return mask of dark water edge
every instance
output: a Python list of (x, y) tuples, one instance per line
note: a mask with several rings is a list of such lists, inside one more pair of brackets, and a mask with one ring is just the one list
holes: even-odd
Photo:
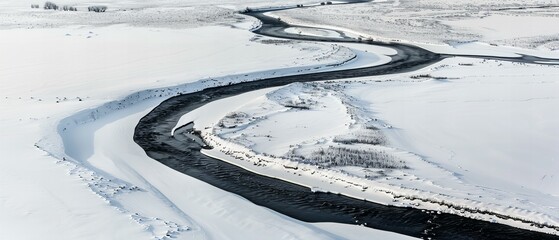
[(296, 82), (334, 79), (365, 74), (374, 75), (377, 71), (395, 73), (414, 69), (439, 60), (436, 54), (432, 59), (415, 62), (405, 61), (372, 68), (348, 70), (329, 73), (319, 73), (275, 78), (206, 89), (198, 92), (173, 97), (163, 102), (140, 120), (135, 130), (134, 139), (146, 152), (152, 158), (174, 169), (224, 190), (241, 196), (256, 204), (273, 210), (299, 220), (309, 222), (332, 222), (352, 224), (362, 224), (372, 228), (389, 231), (411, 236), (438, 239), (559, 239), (557, 236), (516, 228), (506, 225), (471, 219), (450, 214), (434, 214), (417, 209), (386, 206), (335, 194), (313, 193), (309, 188), (277, 179), (259, 175), (220, 160), (201, 154), (201, 146), (193, 141), (178, 140), (170, 134), (181, 116), (210, 102), (250, 91)]
[[(305, 222), (332, 222), (364, 225), (371, 228), (393, 232), (415, 237), (438, 239), (559, 239), (558, 236), (516, 228), (506, 225), (471, 219), (446, 213), (439, 214), (418, 209), (387, 206), (335, 194), (321, 193), (313, 193), (309, 188), (274, 178), (259, 175), (220, 160), (201, 154), (201, 147), (199, 143), (183, 138), (175, 138), (170, 134), (181, 116), (210, 102), (221, 99), (256, 90), (299, 82), (321, 81), (409, 72), (437, 62), (448, 56), (436, 54), (417, 47), (401, 44), (376, 44), (396, 49), (398, 54), (392, 57), (392, 62), (382, 66), (272, 78), (220, 87), (209, 88), (198, 92), (173, 97), (163, 102), (140, 120), (135, 130), (134, 141), (142, 147), (150, 157), (176, 170), (229, 192), (237, 194), (256, 204)], [(264, 19), (262, 28), (256, 31), (260, 34), (288, 38), (293, 36), (280, 35), (281, 29), (290, 26), (280, 21), (274, 24), (274, 19)], [(311, 37), (298, 40), (325, 41), (331, 40)], [(359, 42), (351, 39), (342, 39), (343, 42)]]
[(369, 202), (335, 194), (321, 193), (313, 193), (309, 188), (277, 179), (256, 174), (226, 162), (203, 155), (200, 151), (201, 147), (196, 141), (179, 140), (169, 134), (180, 117), (185, 113), (207, 103), (209, 92), (205, 90), (199, 93), (187, 94), (172, 98), (164, 102), (141, 120), (136, 129), (134, 139), (146, 152), (150, 157), (176, 170), (203, 181), (226, 191), (237, 194), (256, 204), (273, 210), (299, 220), (309, 222), (333, 222), (351, 224), (362, 224), (372, 228), (389, 231), (416, 237), (430, 237), (434, 239), (559, 239), (559, 236), (555, 236), (516, 228), (506, 225), (476, 220), (445, 213), (439, 214), (412, 208), (393, 207)]

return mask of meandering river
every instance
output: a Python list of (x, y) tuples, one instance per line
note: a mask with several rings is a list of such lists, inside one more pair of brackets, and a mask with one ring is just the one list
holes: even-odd
[[(293, 26), (272, 17), (266, 16), (263, 11), (253, 12), (245, 14), (258, 18), (262, 23), (261, 27), (253, 32), (261, 35), (309, 41), (348, 42), (385, 46), (397, 51), (389, 63), (380, 66), (278, 77), (211, 88), (196, 92), (173, 97), (163, 102), (140, 120), (135, 130), (134, 141), (142, 147), (150, 157), (176, 170), (229, 192), (237, 194), (256, 204), (263, 206), (296, 219), (309, 222), (334, 222), (352, 224), (362, 224), (369, 227), (422, 238), (445, 239), (559, 239), (559, 237), (512, 227), (507, 225), (487, 222), (444, 213), (440, 214), (413, 208), (392, 207), (356, 199), (341, 195), (317, 192), (313, 193), (309, 188), (273, 178), (259, 175), (223, 161), (202, 155), (200, 141), (194, 141), (187, 137), (175, 137), (170, 134), (181, 116), (210, 102), (255, 90), (286, 85), (295, 82), (320, 81), (408, 72), (430, 65), (450, 56), (437, 54), (412, 45), (396, 43), (365, 42), (340, 34), (341, 38), (326, 38), (286, 33), (285, 29)], [(532, 62), (549, 60), (530, 56), (523, 57), (505, 60)], [(182, 131), (190, 131), (187, 126)], [(492, 59), (504, 59), (498, 57)]]

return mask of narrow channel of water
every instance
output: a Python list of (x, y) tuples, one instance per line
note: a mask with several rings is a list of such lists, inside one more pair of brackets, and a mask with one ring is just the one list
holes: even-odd
[(392, 207), (351, 198), (342, 195), (323, 193), (314, 193), (308, 188), (277, 179), (259, 175), (220, 160), (201, 154), (201, 146), (195, 141), (175, 138), (169, 134), (182, 115), (212, 101), (234, 93), (216, 95), (229, 87), (207, 89), (200, 92), (174, 97), (164, 102), (143, 118), (136, 128), (134, 139), (146, 152), (149, 156), (169, 167), (229, 192), (237, 194), (255, 203), (296, 219), (309, 222), (334, 222), (352, 224), (363, 224), (369, 227), (417, 237), (441, 239), (559, 239), (559, 237), (512, 227), (505, 225), (476, 220), (449, 214), (437, 214), (411, 208)]
[[(506, 225), (471, 219), (450, 214), (438, 214), (417, 209), (386, 206), (335, 194), (321, 193), (314, 193), (308, 188), (277, 179), (259, 175), (220, 160), (209, 157), (200, 153), (201, 148), (200, 143), (184, 138), (171, 136), (171, 132), (182, 115), (213, 101), (260, 89), (285, 85), (296, 82), (320, 81), (408, 72), (434, 63), (446, 57), (411, 45), (383, 43), (379, 45), (390, 47), (397, 50), (398, 54), (392, 57), (392, 61), (386, 65), (364, 68), (272, 78), (220, 87), (209, 88), (198, 92), (173, 97), (163, 102), (140, 120), (135, 130), (134, 139), (146, 152), (150, 157), (176, 170), (229, 192), (237, 194), (256, 204), (263, 206), (299, 220), (310, 222), (333, 222), (353, 224), (362, 224), (368, 227), (418, 237), (438, 239), (559, 239), (559, 236), (555, 236), (516, 228)], [(273, 36), (289, 25), (258, 13), (251, 13), (263, 21), (263, 25), (257, 32), (261, 34)], [(319, 39), (310, 37), (303, 40), (322, 41), (330, 41), (330, 39)], [(358, 42), (349, 38), (335, 41)], [(290, 36), (282, 33), (281, 37), (288, 38)]]

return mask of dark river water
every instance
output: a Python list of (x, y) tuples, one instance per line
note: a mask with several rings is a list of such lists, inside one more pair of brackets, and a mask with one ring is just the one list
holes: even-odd
[[(200, 91), (173, 97), (163, 102), (140, 120), (135, 130), (134, 141), (142, 147), (150, 157), (176, 170), (229, 192), (237, 194), (256, 204), (273, 210), (293, 218), (308, 222), (334, 222), (352, 224), (362, 224), (372, 228), (423, 238), (442, 239), (559, 239), (559, 236), (550, 235), (516, 228), (506, 225), (471, 219), (451, 214), (438, 214), (418, 209), (387, 206), (335, 194), (312, 192), (309, 188), (277, 179), (256, 174), (220, 160), (201, 154), (201, 143), (192, 139), (195, 134), (186, 126), (176, 138), (170, 134), (181, 116), (210, 102), (255, 90), (285, 85), (296, 82), (320, 81), (408, 72), (430, 65), (450, 56), (437, 54), (411, 45), (368, 42), (362, 44), (371, 44), (389, 47), (396, 50), (398, 54), (392, 57), (392, 62), (381, 66), (271, 78), (219, 87), (210, 88)], [(342, 38), (336, 40), (287, 34), (281, 31), (290, 25), (276, 19), (267, 17), (258, 12), (249, 14), (263, 21), (262, 27), (254, 32), (262, 35), (312, 41), (329, 41), (360, 42), (356, 39)]]

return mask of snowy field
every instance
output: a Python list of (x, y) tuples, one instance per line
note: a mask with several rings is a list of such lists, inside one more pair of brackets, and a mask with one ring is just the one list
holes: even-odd
[[(319, 191), (338, 192), (387, 204), (426, 208), (509, 224), (530, 229), (530, 224), (501, 219), (490, 214), (477, 214), (482, 211), (509, 216), (516, 219), (554, 226), (559, 225), (559, 195), (557, 191), (559, 166), (556, 159), (559, 130), (555, 123), (559, 120), (556, 110), (559, 106), (559, 66), (544, 66), (466, 58), (451, 58), (431, 67), (413, 73), (382, 77), (320, 83), (298, 83), (279, 88), (262, 90), (215, 102), (184, 116), (179, 125), (195, 120), (195, 128), (202, 129), (203, 135), (214, 149), (205, 152), (256, 172), (276, 176), (308, 186)], [(197, 117), (201, 112), (211, 112), (222, 117), (213, 116)], [(236, 103), (234, 108), (221, 108), (223, 102)], [(553, 228), (544, 231), (557, 233)]]
[[(51, 11), (30, 8), (44, 2), (0, 1), (0, 209), (0, 239), (260, 239), (264, 236), (275, 236), (279, 239), (369, 239), (371, 235), (383, 239), (408, 239), (402, 236), (363, 227), (329, 223), (309, 224), (288, 218), (168, 168), (149, 158), (131, 139), (135, 125), (149, 110), (168, 97), (208, 87), (275, 76), (384, 64), (394, 52), (389, 49), (345, 44), (308, 43), (255, 36), (247, 30), (255, 26), (254, 21), (233, 12), (248, 6), (268, 6), (269, 2), (257, 0), (243, 2), (224, 0), (206, 2), (169, 0), (150, 3), (143, 1), (54, 1), (58, 4), (78, 7), (78, 12)], [(290, 156), (301, 161), (282, 160), (273, 167), (254, 169), (268, 175), (287, 176), (284, 165), (308, 164), (307, 170), (317, 166), (303, 162), (302, 157), (355, 138), (379, 139), (375, 144), (344, 144), (362, 151), (383, 151), (389, 163), (396, 162), (391, 169), (333, 166), (318, 177), (301, 174), (301, 178), (286, 179), (310, 186), (319, 191), (332, 191), (397, 205), (440, 209), (438, 205), (405, 198), (412, 197), (449, 202), (467, 208), (466, 213), (449, 207), (441, 210), (469, 216), (468, 208), (484, 209), (540, 223), (559, 225), (556, 158), (559, 132), (556, 123), (558, 69), (554, 67), (531, 66), (460, 58), (451, 59), (418, 73), (331, 83), (297, 84), (238, 96), (236, 111), (260, 118), (227, 123), (227, 117), (232, 109), (211, 105), (212, 115), (202, 115), (200, 110), (182, 119), (195, 118), (197, 126), (207, 125), (206, 135), (210, 141), (224, 143), (225, 148), (206, 152), (229, 161), (237, 160), (223, 153), (232, 150), (265, 154), (270, 164), (282, 156)], [(556, 21), (544, 21), (557, 18), (553, 8), (478, 12), (485, 8), (522, 6), (521, 1), (506, 1), (497, 5), (487, 1), (449, 7), (441, 1), (421, 1), (421, 12), (409, 10), (418, 6), (416, 2), (401, 0), (366, 4), (350, 11), (352, 6), (323, 7), (281, 12), (282, 18), (324, 25), (330, 24), (392, 39), (417, 40), (438, 51), (478, 53), (488, 48), (505, 56), (524, 51), (537, 55), (554, 56), (557, 45)], [(527, 20), (545, 24), (548, 28), (536, 32), (524, 24), (520, 35), (512, 34), (504, 22)], [(457, 40), (474, 40), (531, 49), (516, 50), (479, 43), (456, 46)], [(90, 5), (107, 5), (106, 13), (86, 12)], [(373, 25), (365, 25), (366, 14), (375, 19)], [(274, 131), (273, 126), (283, 124), (288, 131)], [(478, 27), (490, 20), (492, 31)], [(308, 33), (332, 36), (332, 30)], [(332, 176), (347, 178), (343, 181), (329, 181)], [(379, 23), (392, 30), (377, 31)], [(218, 127), (220, 123), (236, 125), (231, 128)], [(527, 227), (514, 221), (504, 223)], [(471, 213), (472, 217), (492, 218)], [(556, 1), (541, 1), (546, 6)], [(380, 187), (366, 187), (373, 182)], [(447, 118), (432, 118), (444, 114)], [(476, 142), (465, 146), (464, 141)]]
[[(227, 26), (212, 26), (182, 29), (186, 26), (206, 25), (198, 22), (195, 17), (180, 20), (180, 24), (170, 23), (169, 28), (147, 21), (143, 15), (138, 22), (129, 22), (130, 13), (107, 12), (108, 21), (91, 13), (47, 12), (13, 4), (3, 7), (1, 18), (10, 18), (0, 31), (0, 95), (1, 124), (0, 153), (0, 238), (5, 239), (175, 239), (258, 239), (264, 235), (293, 239), (334, 239), (373, 235), (395, 238), (407, 238), (367, 228), (337, 224), (307, 224), (279, 215), (233, 195), (174, 171), (149, 158), (132, 140), (133, 130), (139, 119), (166, 97), (182, 92), (190, 92), (206, 87), (279, 75), (323, 70), (342, 63), (366, 65), (387, 58), (338, 45), (305, 43), (257, 38), (247, 30), (254, 22), (238, 23), (238, 16), (233, 20), (221, 16), (212, 25), (228, 22)], [(82, 20), (78, 14), (86, 14), (97, 21)], [(121, 22), (111, 18), (127, 18)], [(230, 56), (242, 56), (232, 61)], [(218, 8), (228, 12), (229, 8)]]
[(439, 44), (451, 44), (478, 41), (494, 44), (512, 46), (546, 51), (559, 49), (559, 0), (539, 0), (527, 1), (513, 0), (495, 1), (485, 0), (463, 1), (427, 0), (383, 0), (355, 5), (342, 5), (303, 9), (295, 9), (272, 13), (291, 23), (299, 23), (323, 26), (332, 26), (349, 29), (359, 32), (364, 36), (369, 36), (377, 39), (407, 41), (418, 43)]

